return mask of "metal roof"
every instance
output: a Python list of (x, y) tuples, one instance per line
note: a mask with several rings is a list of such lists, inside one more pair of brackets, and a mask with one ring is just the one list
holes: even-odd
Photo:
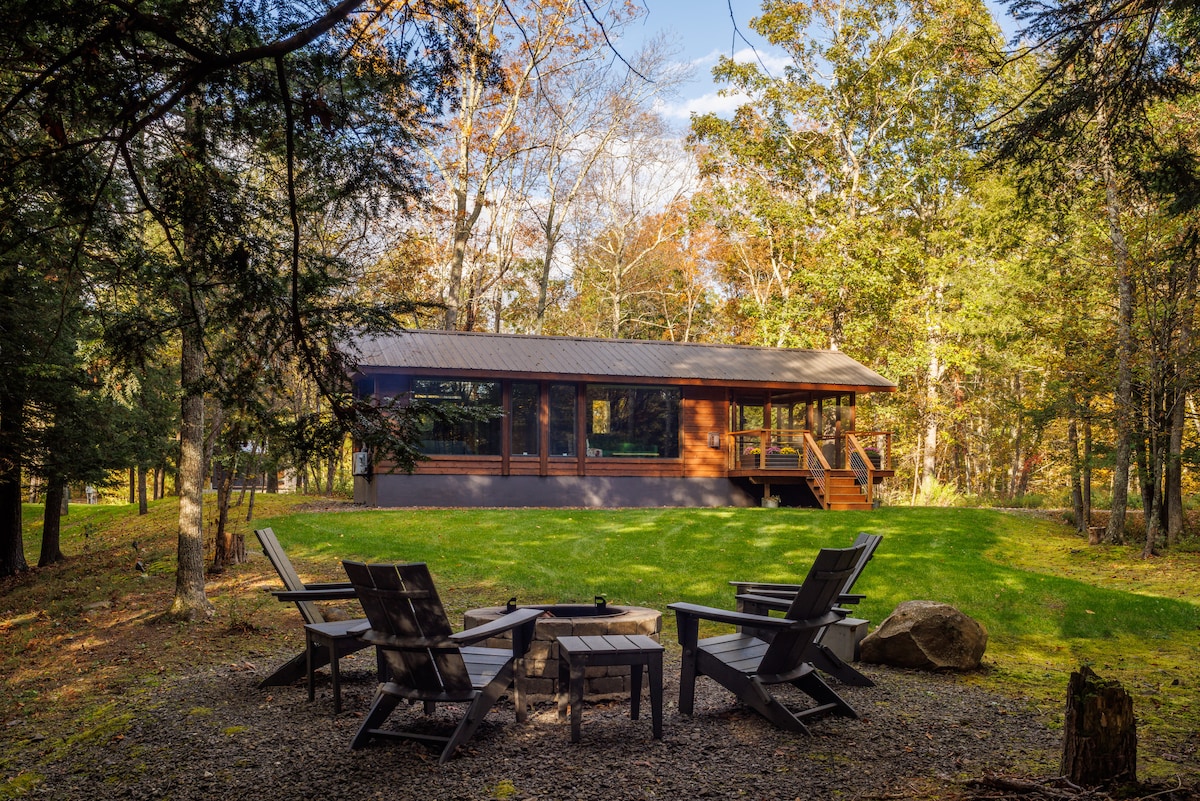
[(739, 384), (843, 385), (885, 391), (896, 389), (895, 384), (839, 351), (625, 340), (421, 330), (409, 330), (395, 335), (362, 337), (355, 343), (359, 353), (359, 368), (365, 372), (413, 369), (451, 373), (523, 374), (556, 375), (577, 378), (646, 379)]

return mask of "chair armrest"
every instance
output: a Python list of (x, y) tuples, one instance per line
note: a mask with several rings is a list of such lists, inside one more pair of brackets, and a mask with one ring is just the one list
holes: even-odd
[(308, 583), (304, 584), (304, 589), (312, 591), (321, 591), (341, 589), (346, 590), (353, 590), (353, 585), (348, 582), (334, 582), (332, 583)]
[(838, 596), (837, 602), (841, 604), (856, 604), (861, 602), (867, 596), (863, 594), (843, 593)]
[(468, 645), (533, 622), (545, 612), (541, 609), (528, 607), (519, 608), (512, 612), (506, 613), (495, 620), (451, 635), (449, 639), (461, 645)]
[(292, 590), (272, 590), (272, 594), (279, 600), (285, 602), (326, 601), (353, 600), (357, 598), (355, 589), (351, 586), (343, 588)]
[(681, 602), (668, 605), (678, 615), (682, 614), (710, 621), (726, 623), (739, 626), (750, 626), (760, 628), (771, 628), (782, 630), (792, 627), (796, 621), (728, 610)]
[(750, 604), (751, 608), (758, 607), (765, 607), (766, 609), (778, 611), (786, 611), (791, 605), (793, 601), (793, 597), (784, 597), (753, 594), (739, 594), (734, 598), (741, 604)]
[(794, 594), (799, 591), (801, 584), (779, 583), (749, 582), (743, 581), (730, 581), (729, 584), (735, 587), (738, 594), (743, 593), (750, 592), (758, 594), (776, 594), (789, 593)]
[[(785, 630), (819, 628), (836, 623), (847, 615), (846, 610), (835, 608), (816, 618), (797, 620), (731, 611), (687, 603), (675, 603), (667, 606), (676, 612), (677, 617), (707, 620), (732, 624), (738, 626), (765, 629)], [(687, 625), (681, 619), (677, 626), (682, 641), (684, 629), (692, 630), (693, 626)]]
[(459, 649), (459, 644), (446, 637), (431, 638), (418, 636), (406, 637), (388, 634), (374, 630), (367, 624), (365, 630), (356, 630), (360, 640), (386, 650), (410, 651), (416, 649), (423, 649), (453, 651)]

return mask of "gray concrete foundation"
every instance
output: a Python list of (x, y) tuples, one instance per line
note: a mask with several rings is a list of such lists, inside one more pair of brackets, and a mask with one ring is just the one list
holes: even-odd
[(369, 478), (355, 477), (355, 501), (366, 505), (384, 507), (440, 506), (451, 507), (577, 507), (614, 508), (627, 507), (757, 507), (759, 500), (727, 478), (608, 477), (580, 476), (565, 477), (377, 474)]

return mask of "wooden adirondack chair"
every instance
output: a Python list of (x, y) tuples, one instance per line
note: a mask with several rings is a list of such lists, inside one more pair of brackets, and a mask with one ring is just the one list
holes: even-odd
[[(683, 603), (668, 605), (676, 613), (679, 642), (683, 647), (679, 707), (680, 714), (690, 715), (693, 711), (695, 682), (698, 676), (711, 677), (773, 723), (787, 730), (808, 733), (803, 719), (830, 713), (857, 718), (857, 712), (819, 677), (808, 657), (819, 630), (845, 616), (846, 611), (835, 607), (839, 593), (861, 555), (864, 545), (845, 549), (822, 549), (782, 619)], [(774, 631), (770, 641), (742, 632), (701, 639), (697, 636), (700, 619)], [(796, 711), (790, 710), (768, 691), (769, 685), (790, 682), (816, 701), (816, 706)]]
[[(730, 581), (736, 592), (737, 611), (766, 616), (771, 611), (786, 611), (801, 585), (756, 582)], [(828, 628), (819, 632), (807, 657), (817, 668), (837, 679), (844, 684), (855, 686), (874, 686), (874, 682), (855, 668), (848, 664), (821, 642)], [(852, 592), (853, 587), (882, 540), (882, 535), (859, 532), (853, 547), (863, 546), (864, 550), (839, 593), (837, 602), (840, 607), (860, 603), (865, 595)], [(764, 639), (770, 639), (772, 632), (768, 630), (749, 630), (742, 630)]]
[[(273, 593), (281, 600), (294, 602), (303, 617), (306, 629), (306, 649), (287, 662), (260, 683), (260, 687), (288, 685), (303, 677), (308, 676), (310, 701), (312, 697), (312, 672), (328, 664), (331, 668), (334, 690), (335, 712), (340, 710), (340, 679), (337, 661), (346, 655), (371, 647), (357, 636), (369, 625), (365, 618), (342, 621), (327, 621), (315, 601), (350, 600), (356, 598), (353, 586), (348, 582), (304, 584), (271, 528), (254, 530), (264, 552), (284, 584), (285, 590)], [(382, 671), (382, 661), (377, 654), (377, 665)]]
[[(425, 563), (375, 564), (348, 561), (342, 562), (369, 619), (371, 628), (362, 635), (364, 641), (379, 648), (386, 661), (390, 679), (380, 685), (369, 712), (351, 743), (354, 750), (367, 745), (374, 737), (400, 737), (443, 746), (439, 761), (444, 764), (472, 735), (486, 714), (504, 692), (511, 688), (518, 722), (526, 719), (526, 705), (523, 692), (524, 669), (523, 658), (533, 638), (534, 622), (542, 611), (534, 608), (518, 609), (491, 623), (454, 634)], [(469, 704), (455, 729), (446, 735), (379, 729), (401, 700), (421, 701), (429, 713), (439, 701)], [(469, 646), (506, 630), (513, 633), (511, 650)]]

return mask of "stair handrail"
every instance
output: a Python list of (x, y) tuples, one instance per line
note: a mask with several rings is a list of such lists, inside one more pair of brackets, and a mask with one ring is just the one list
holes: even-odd
[(846, 447), (848, 455), (848, 462), (854, 474), (856, 482), (859, 486), (861, 492), (865, 495), (867, 502), (872, 502), (873, 475), (873, 465), (866, 452), (853, 433), (846, 433)]
[(811, 432), (805, 431), (804, 436), (805, 465), (820, 491), (819, 500), (824, 508), (828, 507), (827, 475), (830, 468), (814, 438)]

